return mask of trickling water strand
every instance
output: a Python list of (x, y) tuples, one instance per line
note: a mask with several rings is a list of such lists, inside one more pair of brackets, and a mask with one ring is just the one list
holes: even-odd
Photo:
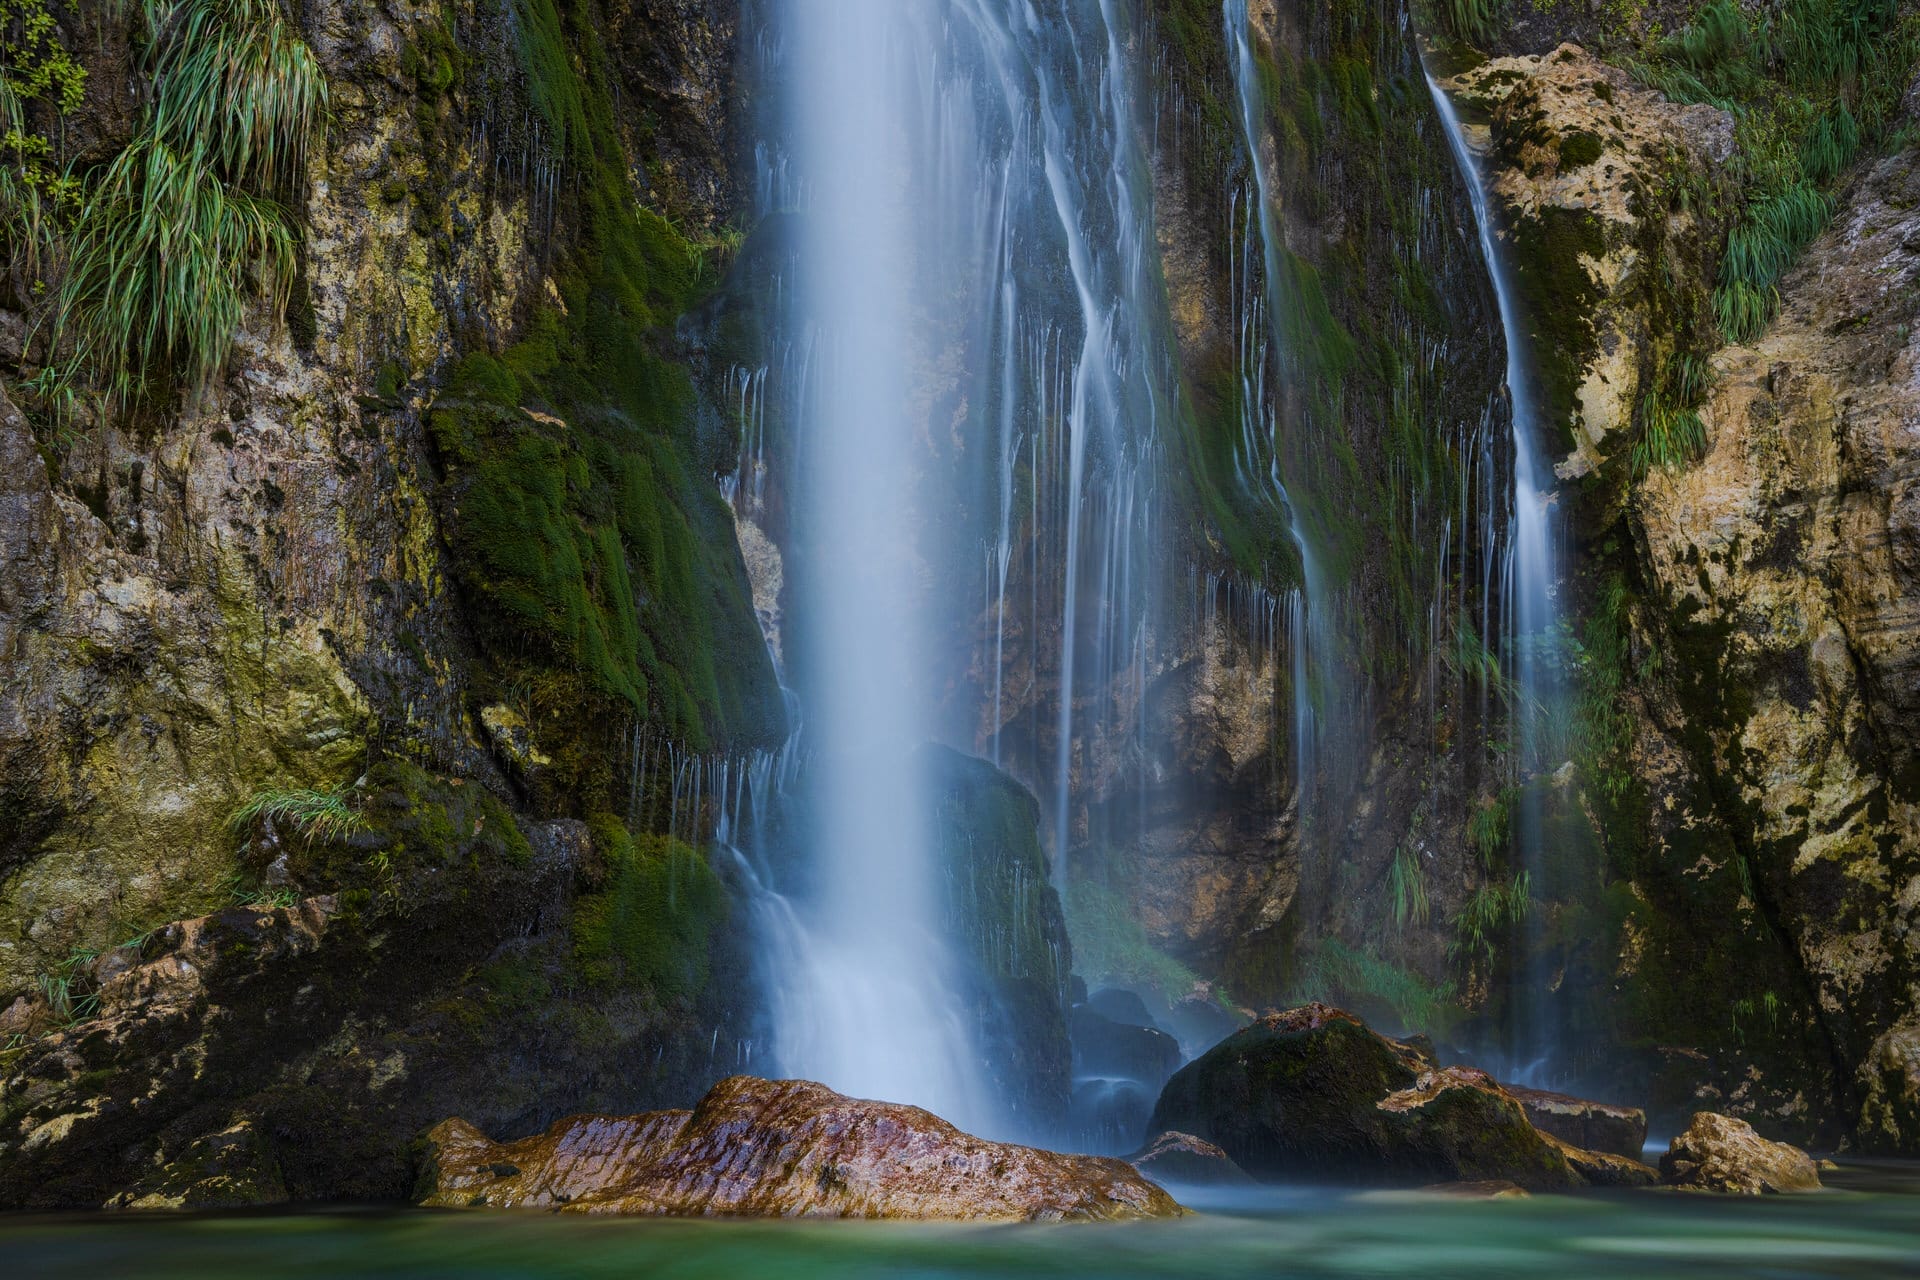
[[(1515, 693), (1510, 706), (1518, 757), (1516, 783), (1544, 766), (1541, 715), (1549, 700), (1551, 675), (1541, 659), (1556, 622), (1554, 587), (1556, 573), (1547, 466), (1539, 451), (1538, 402), (1528, 362), (1528, 349), (1510, 265), (1502, 252), (1482, 175), (1450, 99), (1429, 72), (1427, 82), (1455, 162), (1470, 193), (1482, 253), (1497, 299), (1507, 350), (1506, 384), (1511, 411), (1513, 457), (1511, 509), (1501, 585), (1503, 657), (1514, 672)], [(1539, 913), (1530, 911), (1527, 986), (1535, 999), (1515, 1049), (1522, 1062), (1543, 1063), (1554, 1052), (1558, 1037), (1543, 966)], [(1515, 809), (1515, 845), (1522, 867), (1538, 881), (1541, 871), (1543, 828), (1540, 788), (1524, 786)]]

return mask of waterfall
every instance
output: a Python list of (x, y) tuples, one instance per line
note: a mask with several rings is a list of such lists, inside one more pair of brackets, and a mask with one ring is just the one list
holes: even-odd
[(791, 411), (797, 447), (791, 491), (806, 551), (793, 650), (816, 759), (810, 774), (812, 872), (806, 896), (760, 912), (778, 1069), (861, 1096), (916, 1102), (971, 1128), (996, 1127), (979, 1083), (947, 947), (939, 932), (926, 810), (911, 752), (931, 735), (920, 681), (930, 664), (920, 599), (921, 549), (912, 534), (916, 439), (925, 428), (911, 371), (926, 361), (926, 335), (914, 323), (920, 283), (952, 255), (970, 251), (929, 207), (914, 167), (930, 146), (958, 170), (978, 171), (964, 130), (942, 130), (943, 85), (926, 77), (933, 28), (921, 7), (890, 0), (845, 0), (835, 4), (794, 4), (784, 26), (792, 90), (781, 106), (792, 125), (785, 154), (807, 195), (792, 317), (818, 355)]
[[(1551, 763), (1543, 759), (1546, 734), (1545, 716), (1554, 692), (1554, 674), (1548, 662), (1557, 616), (1553, 590), (1557, 574), (1550, 492), (1551, 473), (1541, 452), (1538, 400), (1529, 365), (1529, 346), (1510, 264), (1502, 250), (1484, 178), (1451, 100), (1429, 71), (1427, 83), (1457, 167), (1470, 194), (1482, 253), (1496, 297), (1507, 350), (1506, 381), (1512, 421), (1512, 499), (1501, 574), (1503, 608), (1502, 659), (1511, 666), (1515, 694), (1509, 707), (1517, 756), (1515, 782), (1524, 783)], [(1529, 912), (1530, 937), (1523, 980), (1532, 1000), (1512, 1047), (1518, 1062), (1542, 1071), (1558, 1040), (1541, 945), (1539, 912)], [(1523, 786), (1514, 812), (1514, 845), (1523, 870), (1539, 885), (1544, 854), (1542, 797), (1539, 786)]]
[(1314, 688), (1331, 689), (1337, 668), (1330, 593), (1321, 564), (1288, 491), (1283, 466), (1282, 425), (1266, 383), (1272, 343), (1282, 338), (1279, 251), (1283, 240), (1274, 219), (1277, 202), (1262, 147), (1262, 104), (1249, 27), (1247, 0), (1224, 0), (1222, 15), (1253, 188), (1243, 203), (1247, 210), (1241, 243), (1259, 246), (1258, 278), (1251, 260), (1239, 266), (1234, 292), (1242, 385), (1242, 473), (1284, 510), (1288, 530), (1300, 560), (1303, 589), (1290, 595), (1288, 627), (1292, 672), (1295, 783), (1303, 838), (1311, 824), (1316, 787), (1319, 733)]

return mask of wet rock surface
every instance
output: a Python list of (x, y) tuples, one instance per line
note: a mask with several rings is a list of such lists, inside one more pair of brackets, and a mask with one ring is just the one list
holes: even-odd
[(1573, 1146), (1597, 1152), (1607, 1152), (1638, 1161), (1646, 1142), (1647, 1122), (1643, 1109), (1594, 1101), (1556, 1092), (1505, 1085), (1505, 1090), (1521, 1103), (1530, 1122), (1537, 1128)]
[(1710, 1112), (1697, 1113), (1688, 1129), (1674, 1139), (1659, 1163), (1664, 1182), (1681, 1189), (1753, 1195), (1813, 1192), (1821, 1188), (1818, 1170), (1811, 1158), (1797, 1147), (1764, 1139), (1746, 1121)]
[(917, 1107), (848, 1098), (814, 1082), (736, 1076), (718, 1083), (693, 1110), (624, 1117), (581, 1116), (559, 1121), (544, 1134), (510, 1143), (493, 1143), (464, 1120), (448, 1120), (430, 1132), (420, 1203), (441, 1207), (543, 1208), (573, 1212), (649, 1215), (894, 1218), (1012, 1221), (1170, 1217), (1184, 1212), (1166, 1192), (1117, 1159), (1066, 1155), (975, 1138)]
[(1253, 1185), (1253, 1179), (1218, 1146), (1189, 1134), (1168, 1131), (1158, 1134), (1139, 1151), (1127, 1157), (1128, 1162), (1152, 1180), (1169, 1185), (1224, 1187)]

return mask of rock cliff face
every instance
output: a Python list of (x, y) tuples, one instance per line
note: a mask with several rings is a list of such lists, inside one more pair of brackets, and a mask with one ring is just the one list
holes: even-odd
[[(1476, 64), (1449, 83), (1475, 109), (1511, 245), (1535, 309), (1534, 338), (1563, 439), (1558, 468), (1574, 558), (1563, 592), (1582, 616), (1585, 674), (1620, 695), (1612, 752), (1583, 757), (1563, 792), (1561, 837), (1586, 870), (1549, 891), (1557, 970), (1593, 1075), (1643, 1079), (1665, 1125), (1702, 1100), (1793, 1137), (1910, 1150), (1912, 1069), (1898, 1048), (1916, 1001), (1911, 923), (1917, 874), (1911, 717), (1916, 678), (1914, 491), (1916, 392), (1913, 144), (1865, 162), (1833, 192), (1834, 218), (1779, 284), (1780, 313), (1751, 341), (1726, 345), (1707, 303), (1741, 196), (1732, 184), (1733, 120), (1712, 106), (1675, 106), (1572, 44)], [(1664, 458), (1652, 443), (1688, 349), (1700, 353), (1697, 446)]]

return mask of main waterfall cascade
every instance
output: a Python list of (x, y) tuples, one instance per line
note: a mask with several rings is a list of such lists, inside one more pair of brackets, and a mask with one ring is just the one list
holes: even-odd
[[(1013, 1115), (967, 992), (979, 993), (941, 906), (954, 900), (915, 748), (942, 741), (1002, 766), (1038, 794), (1056, 890), (1142, 847), (1163, 729), (1150, 702), (1154, 682), (1224, 625), (1286, 700), (1267, 709), (1278, 758), (1290, 762), (1295, 845), (1318, 879), (1300, 900), (1320, 912), (1335, 890), (1339, 813), (1361, 777), (1368, 689), (1352, 648), (1351, 567), (1336, 586), (1322, 564), (1329, 509), (1354, 495), (1312, 491), (1323, 475), (1311, 458), (1340, 424), (1317, 421), (1288, 385), (1285, 241), (1245, 0), (1224, 0), (1219, 12), (1243, 163), (1216, 194), (1228, 231), (1240, 443), (1233, 456), (1241, 499), (1265, 506), (1291, 539), (1287, 586), (1192, 565), (1173, 519), (1178, 478), (1168, 457), (1190, 415), (1156, 228), (1156, 177), (1183, 143), (1153, 59), (1159, 33), (1119, 0), (1073, 0), (1044, 12), (1017, 0), (755, 0), (746, 45), (762, 115), (753, 186), (762, 232), (744, 261), (759, 308), (754, 342), (734, 345), (741, 453), (725, 483), (756, 573), (755, 601), (802, 727), (778, 765), (744, 766), (717, 786), (726, 845), (751, 892), (768, 1024), (755, 1063), (861, 1094), (918, 1102), (976, 1129), (1035, 1137), (1032, 1115)], [(1487, 524), (1490, 416), (1471, 442), (1447, 443), (1459, 510), (1413, 511), (1408, 527), (1428, 541), (1426, 662), (1455, 615), (1489, 601), (1467, 530)], [(1509, 648), (1547, 625), (1519, 585), (1538, 578), (1547, 536), (1516, 516), (1508, 574)], [(1413, 252), (1446, 232), (1446, 219), (1424, 208)], [(1448, 354), (1422, 348), (1429, 380)]]
[[(918, 741), (950, 740), (1025, 777), (1043, 797), (1056, 884), (1086, 822), (1075, 806), (1080, 742), (1142, 734), (1138, 707), (1153, 631), (1162, 426), (1174, 372), (1153, 246), (1143, 107), (1134, 77), (1139, 38), (1112, 0), (1081, 0), (1055, 16), (994, 0), (857, 0), (831, 4), (761, 4), (751, 42), (770, 118), (756, 153), (759, 214), (800, 226), (762, 283), (780, 302), (763, 338), (764, 364), (738, 373), (747, 433), (729, 491), (744, 521), (763, 518), (768, 478), (786, 496), (786, 578), (792, 603), (778, 638), (797, 697), (809, 756), (784, 850), (744, 857), (765, 889), (759, 919), (776, 1069), (861, 1093), (910, 1100), (990, 1131), (1006, 1126), (952, 993), (961, 987), (939, 935), (926, 809), (909, 757)], [(969, 646), (991, 655), (990, 667), (952, 685), (941, 672), (964, 669)], [(1095, 707), (1087, 693), (1132, 684), (1132, 698)]]

